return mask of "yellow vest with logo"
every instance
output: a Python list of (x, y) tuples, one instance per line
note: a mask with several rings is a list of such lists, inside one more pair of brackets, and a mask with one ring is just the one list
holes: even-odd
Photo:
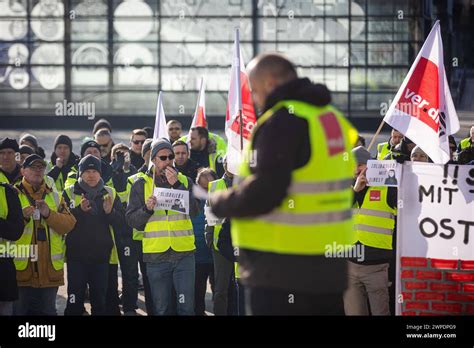
[(377, 149), (378, 153), (377, 156), (377, 160), (382, 160), (386, 157), (385, 156), (391, 152), (389, 142), (383, 142), (385, 143), (380, 143), (377, 145)]
[[(63, 269), (64, 261), (65, 245), (64, 238), (47, 225), (45, 219), (41, 216), (41, 223), (46, 232), (47, 241), (48, 241), (50, 249), (50, 257), (53, 267), (57, 271)], [(29, 247), (32, 241), (34, 230), (34, 222), (33, 217), (30, 217), (24, 228), (22, 236), (15, 243), (17, 247), (22, 246), (26, 253), (20, 256), (15, 257), (14, 262), (17, 270), (22, 271), (26, 269), (28, 264), (28, 259), (30, 258), (29, 251), (30, 253)], [(57, 212), (60, 202), (59, 195), (55, 190), (45, 195), (44, 199), (50, 210), (50, 211)], [(20, 191), (19, 196), (22, 209), (30, 206), (31, 205), (26, 195)]]
[[(208, 193), (210, 194), (214, 192), (222, 191), (227, 189), (227, 187), (225, 183), (225, 180), (221, 178), (217, 180), (209, 182), (208, 185)], [(222, 228), (222, 224), (217, 224), (214, 226), (213, 239), (213, 246), (216, 251), (219, 251), (217, 244), (218, 242), (220, 232)]]
[(387, 199), (388, 187), (384, 186), (378, 187), (369, 187), (365, 195), (362, 205), (359, 207), (357, 202), (353, 206), (354, 230), (356, 234), (354, 243), (358, 241), (367, 246), (376, 248), (392, 250), (392, 244), (393, 232), (395, 225), (396, 209), (391, 208), (387, 203)]
[[(71, 185), (64, 190), (70, 201), (70, 210), (80, 205), (81, 200), (81, 196), (76, 195), (74, 192), (74, 185)], [(113, 246), (111, 254), (109, 261), (109, 264), (119, 264), (118, 254), (116, 246), (113, 227), (109, 225), (109, 228), (113, 242)], [(116, 192), (114, 188), (107, 186), (103, 186), (107, 190), (107, 194), (112, 197), (112, 201), (115, 202)]]
[[(138, 173), (133, 175), (128, 178), (127, 189), (127, 198), (126, 200), (128, 205), (130, 197), (130, 194), (131, 188), (136, 181), (142, 177), (146, 176), (146, 174), (141, 172)], [(140, 231), (134, 228), (133, 229), (133, 240), (142, 241), (143, 239), (143, 231)]]
[[(159, 253), (167, 251), (170, 248), (178, 252), (182, 252), (195, 250), (195, 240), (192, 223), (189, 215), (169, 210), (159, 210), (154, 210), (153, 215), (149, 219), (145, 226), (143, 238), (143, 253)], [(144, 202), (153, 194), (153, 179), (147, 175), (144, 178)], [(188, 189), (188, 181), (186, 176), (178, 172), (178, 180)]]
[[(299, 101), (287, 100), (278, 103), (260, 118), (254, 130), (249, 151), (253, 150), (253, 140), (259, 129), (278, 109), (285, 107), (292, 114), (307, 121), (311, 150), (311, 156), (307, 164), (300, 168), (293, 170), (291, 183), (286, 197), (279, 206), (269, 213), (252, 218), (233, 218), (231, 231), (233, 244), (239, 248), (284, 254), (307, 255), (324, 255), (325, 247), (335, 242), (344, 245), (352, 244), (353, 239), (352, 200), (352, 190), (351, 186), (355, 163), (351, 150), (357, 139), (357, 132), (341, 113), (330, 105), (319, 107)], [(240, 177), (250, 176), (249, 161), (244, 161), (241, 166)], [(258, 152), (255, 158), (258, 164)], [(248, 152), (249, 159), (252, 154)]]

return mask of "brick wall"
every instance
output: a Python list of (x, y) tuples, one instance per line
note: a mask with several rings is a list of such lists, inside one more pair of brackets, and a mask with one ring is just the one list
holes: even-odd
[(400, 274), (403, 299), (401, 311), (402, 315), (474, 315), (474, 261), (452, 260), (434, 259), (414, 257), (402, 257)]

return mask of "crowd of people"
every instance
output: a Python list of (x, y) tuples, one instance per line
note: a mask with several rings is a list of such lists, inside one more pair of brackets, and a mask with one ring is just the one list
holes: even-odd
[[(226, 143), (221, 137), (202, 127), (194, 127), (188, 135), (183, 135), (181, 122), (170, 120), (167, 125), (170, 140), (163, 138), (153, 141), (150, 128), (136, 129), (131, 132), (129, 144), (114, 143), (111, 124), (102, 118), (94, 126), (91, 136), (84, 138), (77, 156), (74, 152), (71, 138), (65, 134), (58, 135), (54, 141), (53, 150), (49, 162), (34, 135), (27, 134), (19, 139), (4, 138), (0, 140), (0, 173), (2, 210), (0, 240), (6, 246), (39, 246), (26, 255), (9, 255), (0, 259), (0, 276), (2, 283), (0, 294), (0, 313), (6, 315), (56, 315), (56, 298), (59, 286), (64, 285), (63, 266), (67, 264), (67, 303), (64, 315), (88, 315), (83, 302), (89, 297), (92, 315), (136, 315), (140, 275), (145, 296), (146, 312), (150, 315), (205, 315), (205, 298), (209, 281), (216, 302), (215, 315), (238, 314), (233, 254), (219, 255), (230, 265), (229, 270), (221, 275), (222, 262), (218, 262), (216, 275), (213, 255), (219, 252), (212, 233), (215, 226), (207, 226), (205, 213), (206, 199), (196, 199), (191, 188), (196, 184), (206, 191), (213, 183), (232, 176), (225, 168)], [(153, 187), (173, 188), (187, 190), (190, 195), (188, 214), (155, 209), (156, 201), (151, 200)], [(119, 266), (122, 278), (122, 291), (119, 297), (118, 276)], [(167, 219), (167, 224), (150, 223), (150, 216), (156, 217), (156, 221)], [(232, 249), (229, 230), (228, 235), (226, 249)], [(172, 234), (162, 235), (169, 228)]]
[[(347, 137), (343, 146), (328, 143), (328, 150), (316, 134), (324, 134), (314, 117), (315, 110), (330, 110), (332, 117), (325, 119), (343, 134), (358, 134), (339, 112), (330, 106), (331, 97), (326, 87), (298, 77), (292, 64), (278, 55), (258, 57), (251, 67), (249, 76), (255, 103), (260, 110), (274, 113), (265, 115), (254, 131), (252, 147), (259, 152), (257, 165), (242, 170), (238, 187), (232, 187), (234, 175), (227, 170), (225, 140), (203, 127), (194, 127), (185, 136), (180, 122), (174, 119), (167, 124), (168, 138), (153, 139), (149, 128), (132, 130), (129, 144), (114, 143), (111, 124), (103, 119), (95, 123), (91, 136), (84, 139), (77, 155), (73, 152), (72, 140), (64, 133), (54, 139), (54, 149), (49, 161), (34, 135), (28, 134), (19, 139), (4, 138), (0, 140), (0, 242), (12, 253), (0, 259), (0, 315), (55, 315), (58, 287), (64, 284), (64, 265), (67, 264), (67, 303), (64, 315), (85, 315), (85, 299), (90, 298), (91, 315), (136, 315), (140, 273), (142, 277), (147, 315), (205, 315), (205, 294), (210, 283), (215, 315), (243, 315), (246, 311), (245, 302), (254, 314), (307, 314), (388, 315), (393, 312), (394, 256), (397, 204), (397, 187), (368, 187), (365, 175), (370, 154), (362, 137)], [(430, 162), (423, 150), (396, 130), (392, 130), (389, 141), (377, 144), (377, 159)], [(346, 260), (329, 260), (323, 256), (324, 242), (335, 239), (338, 243), (350, 242), (365, 247), (365, 258)], [(450, 136), (451, 163), (473, 164), (474, 125), (468, 136), (457, 145)], [(189, 200), (185, 211), (160, 207), (155, 188), (186, 192)], [(208, 199), (195, 196), (194, 185), (209, 193)], [(345, 148), (353, 153), (352, 161), (342, 160)], [(122, 295), (118, 290), (118, 268), (122, 274)], [(323, 207), (313, 205), (321, 199), (331, 203)], [(338, 179), (327, 185), (328, 172)], [(375, 202), (370, 198), (374, 189), (380, 196)], [(352, 199), (352, 209), (347, 210), (344, 202)], [(296, 104), (287, 105), (280, 100), (290, 100)], [(232, 241), (234, 228), (239, 239)], [(286, 207), (286, 199), (295, 206)]]

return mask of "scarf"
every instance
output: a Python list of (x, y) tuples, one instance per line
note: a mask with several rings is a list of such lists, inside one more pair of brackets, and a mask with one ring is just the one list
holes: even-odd
[(78, 183), (79, 187), (85, 192), (84, 194), (85, 198), (89, 200), (91, 208), (92, 208), (91, 213), (96, 216), (99, 212), (99, 208), (96, 201), (97, 199), (98, 198), (102, 196), (102, 192), (104, 188), (104, 182), (101, 177), (98, 183), (95, 187), (93, 187), (89, 186), (82, 178), (79, 178)]

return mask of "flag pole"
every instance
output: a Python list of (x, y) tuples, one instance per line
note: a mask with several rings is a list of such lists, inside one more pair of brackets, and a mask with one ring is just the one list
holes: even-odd
[(241, 70), (241, 65), (240, 67), (241, 62), (240, 41), (240, 32), (239, 27), (235, 28), (235, 30), (236, 54), (237, 72), (238, 70), (237, 76), (238, 94), (237, 92), (238, 97), (239, 111), (240, 135), (240, 148), (242, 154), (243, 148), (243, 122), (242, 101), (242, 97), (241, 78), (240, 74)]
[(375, 141), (375, 140), (380, 132), (384, 124), (384, 120), (382, 120), (377, 130), (372, 138), (372, 139), (368, 147), (367, 148), (367, 149), (370, 153), (370, 150), (372, 146)]
[(240, 128), (240, 150), (243, 151), (243, 116), (242, 109), (239, 109)]

